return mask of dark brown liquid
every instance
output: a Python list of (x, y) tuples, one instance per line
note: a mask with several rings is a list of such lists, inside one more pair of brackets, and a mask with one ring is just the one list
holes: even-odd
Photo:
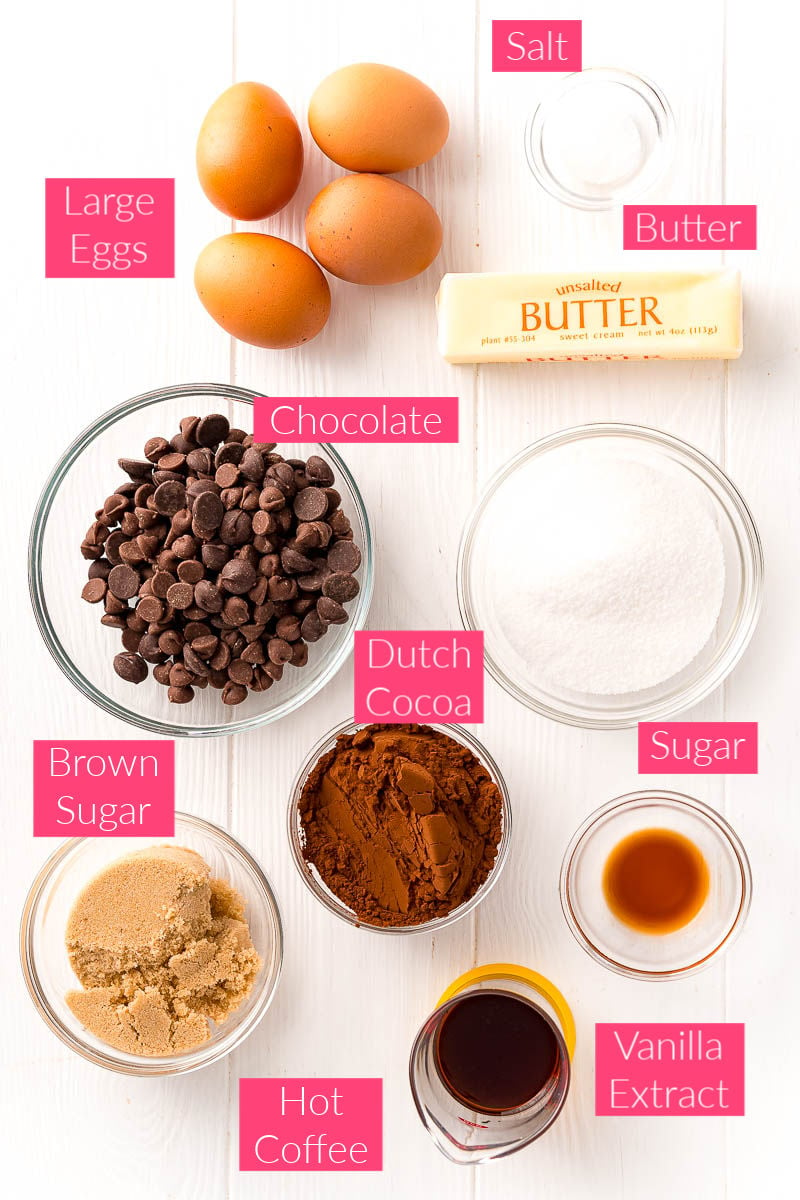
[(703, 855), (693, 842), (675, 830), (654, 828), (637, 831), (624, 838), (610, 853), (603, 872), (603, 890), (610, 909), (625, 924), (643, 932), (662, 934), (680, 929), (695, 917), (705, 902), (709, 889), (709, 870)]
[(511, 995), (485, 991), (466, 996), (447, 1013), (438, 1032), (435, 1049), (436, 1063), (441, 1079), (450, 1092), (470, 1109), (494, 1114), (520, 1107), (538, 1095), (551, 1078), (559, 1062), (559, 1044), (550, 1023), (531, 1005)]

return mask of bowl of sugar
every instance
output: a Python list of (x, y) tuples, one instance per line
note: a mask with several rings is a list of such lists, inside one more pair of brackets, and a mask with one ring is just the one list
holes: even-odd
[(759, 536), (746, 503), (726, 474), (699, 450), (663, 432), (631, 425), (606, 423), (581, 426), (547, 436), (522, 451), (495, 475), (465, 525), (458, 560), (459, 607), (465, 628), (484, 631), (486, 668), (510, 694), (543, 716), (586, 728), (622, 728), (671, 716), (699, 702), (721, 684), (742, 656), (758, 620), (763, 582), (763, 557)]

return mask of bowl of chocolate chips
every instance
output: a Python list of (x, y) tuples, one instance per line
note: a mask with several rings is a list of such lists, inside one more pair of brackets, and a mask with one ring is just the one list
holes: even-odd
[(104, 414), (68, 447), (48, 479), (36, 509), (29, 547), (29, 582), (36, 620), (52, 656), (74, 685), (102, 709), (140, 728), (170, 736), (214, 736), (265, 725), (300, 707), (332, 678), (351, 652), (354, 632), (365, 624), (372, 589), (373, 561), (369, 520), (358, 486), (337, 451), (330, 445), (258, 443), (253, 437), (253, 392), (232, 385), (194, 384), (167, 388), (137, 396)]

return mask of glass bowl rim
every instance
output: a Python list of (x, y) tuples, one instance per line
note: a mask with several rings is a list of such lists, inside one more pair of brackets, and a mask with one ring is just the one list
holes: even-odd
[(195, 828), (213, 840), (220, 841), (227, 852), (239, 857), (249, 869), (262, 896), (274, 936), (274, 960), (270, 977), (261, 985), (262, 994), (251, 1011), (226, 1041), (224, 1037), (213, 1047), (204, 1043), (194, 1051), (181, 1055), (152, 1058), (145, 1057), (133, 1062), (117, 1060), (113, 1046), (103, 1051), (87, 1045), (63, 1023), (53, 1009), (40, 981), (33, 946), (35, 920), (49, 884), (55, 873), (82, 844), (97, 840), (88, 836), (64, 840), (47, 858), (37, 873), (26, 895), (20, 920), (19, 937), (20, 962), (27, 990), (36, 1010), (49, 1028), (67, 1047), (86, 1060), (116, 1073), (132, 1076), (147, 1077), (186, 1074), (210, 1065), (225, 1057), (242, 1042), (258, 1025), (273, 1001), (282, 972), (284, 947), (283, 924), (275, 892), (267, 875), (253, 855), (225, 829), (200, 817), (176, 810), (175, 819)]
[[(526, 123), (524, 141), (528, 166), (537, 183), (553, 198), (563, 204), (586, 211), (609, 211), (643, 195), (662, 179), (674, 154), (676, 135), (676, 120), (667, 96), (654, 81), (633, 71), (618, 67), (596, 66), (567, 74), (543, 96)], [(542, 147), (542, 138), (547, 118), (553, 106), (573, 88), (580, 85), (587, 77), (603, 79), (631, 89), (647, 105), (655, 120), (658, 132), (658, 143), (650, 160), (630, 183), (617, 192), (605, 196), (591, 197), (570, 190), (550, 171)]]
[(285, 701), (268, 711), (225, 724), (183, 726), (135, 712), (109, 697), (84, 676), (62, 645), (50, 616), (42, 573), (43, 542), (51, 509), (62, 483), (85, 449), (102, 433), (132, 413), (161, 402), (196, 396), (218, 396), (223, 400), (252, 404), (264, 394), (230, 384), (192, 383), (169, 386), (142, 393), (106, 411), (74, 438), (50, 472), (35, 506), (28, 547), (28, 584), (35, 619), (48, 651), (62, 672), (79, 692), (104, 711), (130, 725), (170, 737), (198, 738), (230, 735), (268, 725), (297, 710), (321, 690), (336, 674), (352, 652), (355, 632), (365, 626), (372, 597), (374, 578), (374, 560), (372, 530), (363, 497), (346, 463), (331, 444), (309, 443), (331, 459), (340, 477), (346, 481), (364, 530), (362, 587), (352, 613), (349, 635), (341, 642), (316, 680), (312, 690), (302, 687), (292, 701)]
[(359, 722), (349, 717), (321, 736), (305, 757), (293, 780), (287, 812), (287, 830), (292, 860), (308, 891), (332, 913), (351, 927), (382, 935), (405, 936), (437, 932), (472, 912), (494, 886), (508, 859), (512, 824), (512, 811), (507, 784), (494, 759), (479, 740), (460, 724), (407, 722), (413, 724), (425, 724), (434, 731), (442, 733), (470, 749), (489, 773), (501, 796), (503, 827), (495, 859), (489, 874), (474, 895), (447, 914), (415, 925), (403, 926), (381, 926), (362, 921), (314, 877), (303, 857), (298, 830), (298, 803), (306, 778), (320, 757), (332, 747), (340, 735), (352, 732), (380, 722)]
[[(696, 679), (687, 683), (676, 696), (652, 700), (606, 717), (573, 711), (547, 703), (528, 693), (510, 679), (485, 647), (484, 659), (487, 670), (507, 693), (529, 708), (541, 715), (571, 726), (590, 729), (629, 729), (643, 720), (667, 719), (702, 701), (724, 681), (741, 659), (756, 627), (763, 600), (764, 561), (762, 545), (755, 522), (746, 501), (726, 472), (700, 450), (676, 436), (651, 427), (619, 422), (592, 422), (559, 430), (541, 437), (511, 457), (496, 470), (483, 489), (463, 527), (457, 558), (457, 595), (460, 617), (465, 630), (480, 629), (475, 617), (470, 578), (473, 546), (481, 520), (498, 489), (522, 464), (558, 447), (578, 443), (585, 439), (612, 437), (629, 438), (672, 453), (689, 469), (690, 465), (709, 475), (724, 495), (726, 504), (713, 492), (714, 498), (727, 515), (734, 514), (744, 533), (744, 550), (738, 614), (731, 628), (724, 654), (710, 663)], [(707, 491), (711, 490), (706, 480), (696, 475)]]
[[(563, 857), (559, 879), (559, 893), (563, 914), (570, 931), (581, 946), (595, 961), (618, 974), (631, 978), (653, 982), (687, 977), (707, 968), (715, 957), (734, 942), (744, 926), (752, 901), (752, 874), (749, 859), (739, 836), (724, 817), (716, 809), (688, 794), (655, 788), (640, 790), (622, 795), (597, 808), (584, 820), (571, 838)], [(573, 906), (571, 882), (576, 855), (585, 839), (609, 817), (653, 803), (686, 812), (702, 819), (706, 826), (711, 826), (732, 852), (738, 868), (740, 885), (738, 906), (735, 916), (721, 940), (700, 959), (685, 966), (661, 971), (644, 970), (620, 963), (594, 944), (579, 922)]]

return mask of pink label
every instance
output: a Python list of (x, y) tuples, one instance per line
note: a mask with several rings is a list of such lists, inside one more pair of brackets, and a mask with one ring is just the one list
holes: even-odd
[(547, 21), (543, 20), (493, 20), (492, 25), (492, 71), (497, 72), (569, 72), (582, 70), (582, 22), (578, 20)]
[(363, 631), (355, 633), (354, 710), (356, 721), (390, 723), (416, 722), (481, 723), (483, 719), (484, 673), (483, 633), (472, 631)]
[(241, 1078), (239, 1084), (240, 1171), (382, 1171), (382, 1080), (374, 1078)]
[(45, 180), (45, 211), (46, 233), (45, 274), (48, 278), (174, 278), (174, 179), (77, 179), (55, 178)]
[(638, 770), (640, 774), (688, 774), (707, 775), (730, 774), (756, 774), (758, 770), (758, 724), (754, 722), (666, 722), (662, 723), (640, 723), (638, 727)]
[(743, 1116), (745, 1111), (744, 1078), (744, 1025), (739, 1023), (714, 1023), (687, 1025), (660, 1023), (644, 1024), (596, 1024), (595, 1112), (597, 1116)]
[(625, 205), (623, 215), (623, 249), (679, 249), (684, 250), (717, 248), (721, 249), (754, 250), (757, 244), (757, 210), (755, 205), (669, 205), (641, 206)]
[(34, 808), (34, 836), (83, 837), (115, 837), (138, 836), (169, 837), (174, 835), (174, 742), (166, 740), (77, 740), (63, 741), (38, 740), (33, 742)]
[(263, 442), (378, 443), (458, 443), (458, 397), (265, 397), (256, 399), (254, 417), (255, 440)]

